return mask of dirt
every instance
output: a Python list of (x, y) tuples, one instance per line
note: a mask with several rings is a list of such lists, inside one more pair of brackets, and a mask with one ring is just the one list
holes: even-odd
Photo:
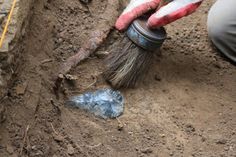
[[(95, 30), (98, 22), (107, 4), (106, 0), (94, 0), (90, 3), (84, 4), (77, 0), (36, 0), (33, 8), (28, 30), (17, 53), (22, 53), (20, 63), (15, 70), (16, 75), (7, 95), (1, 99), (0, 118), (0, 156), (51, 157), (86, 156), (140, 156), (167, 157), (171, 156), (178, 157), (219, 157), (236, 157), (236, 92), (236, 68), (220, 55), (211, 44), (207, 36), (206, 26), (207, 14), (214, 1), (213, 0), (205, 1), (197, 12), (193, 15), (167, 26), (168, 38), (163, 47), (161, 55), (156, 55), (154, 64), (146, 78), (140, 82), (136, 88), (132, 89), (121, 90), (126, 99), (124, 114), (117, 120), (103, 120), (83, 111), (65, 106), (64, 102), (69, 96), (109, 86), (100, 75), (103, 70), (103, 59), (94, 55), (77, 66), (69, 73), (79, 78), (72, 83), (64, 82), (64, 90), (58, 100), (52, 89), (52, 76), (59, 71), (59, 66), (70, 56), (76, 53), (91, 32)], [(113, 45), (121, 35), (114, 30), (98, 52), (109, 52)]]

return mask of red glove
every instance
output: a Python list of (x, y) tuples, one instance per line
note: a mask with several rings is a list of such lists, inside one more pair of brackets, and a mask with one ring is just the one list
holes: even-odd
[[(131, 1), (127, 7), (120, 16), (117, 21), (115, 25), (117, 29), (121, 31), (126, 29), (130, 24), (130, 23), (138, 17), (147, 12), (151, 10), (158, 10), (149, 18), (148, 23), (148, 27), (153, 28), (163, 26), (172, 22), (178, 19), (188, 15), (194, 12), (199, 6), (202, 2), (204, 0), (131, 0)], [(159, 8), (159, 4), (164, 2), (166, 4), (165, 5)]]

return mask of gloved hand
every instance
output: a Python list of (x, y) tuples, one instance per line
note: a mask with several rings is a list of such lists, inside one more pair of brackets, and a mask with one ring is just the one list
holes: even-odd
[[(131, 23), (134, 20), (138, 17), (147, 12), (151, 10), (156, 10), (156, 12), (152, 15), (150, 17), (147, 24), (151, 28), (153, 28), (163, 26), (172, 22), (180, 18), (188, 15), (194, 12), (199, 6), (203, 0), (131, 0), (131, 1), (127, 7), (120, 16), (116, 22), (116, 28), (121, 31), (125, 30)], [(164, 1), (164, 6), (163, 4)]]

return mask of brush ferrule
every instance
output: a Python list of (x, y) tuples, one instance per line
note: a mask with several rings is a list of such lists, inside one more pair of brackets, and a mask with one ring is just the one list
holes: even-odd
[(128, 29), (126, 33), (129, 39), (135, 43), (138, 46), (146, 50), (153, 51), (160, 49), (163, 43), (166, 38), (166, 32), (163, 26), (157, 29), (149, 29), (146, 24), (147, 20), (146, 18), (142, 17), (140, 17), (131, 24)]

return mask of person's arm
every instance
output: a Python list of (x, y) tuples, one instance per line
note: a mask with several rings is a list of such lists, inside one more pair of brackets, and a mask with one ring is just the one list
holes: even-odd
[[(156, 12), (149, 18), (148, 23), (148, 27), (153, 28), (163, 26), (177, 20), (194, 12), (199, 6), (203, 0), (131, 0), (129, 4), (120, 16), (117, 21), (115, 26), (118, 30), (122, 31), (126, 29), (134, 19), (151, 10), (156, 10)], [(159, 8), (159, 4), (163, 2), (166, 4), (165, 5)]]

